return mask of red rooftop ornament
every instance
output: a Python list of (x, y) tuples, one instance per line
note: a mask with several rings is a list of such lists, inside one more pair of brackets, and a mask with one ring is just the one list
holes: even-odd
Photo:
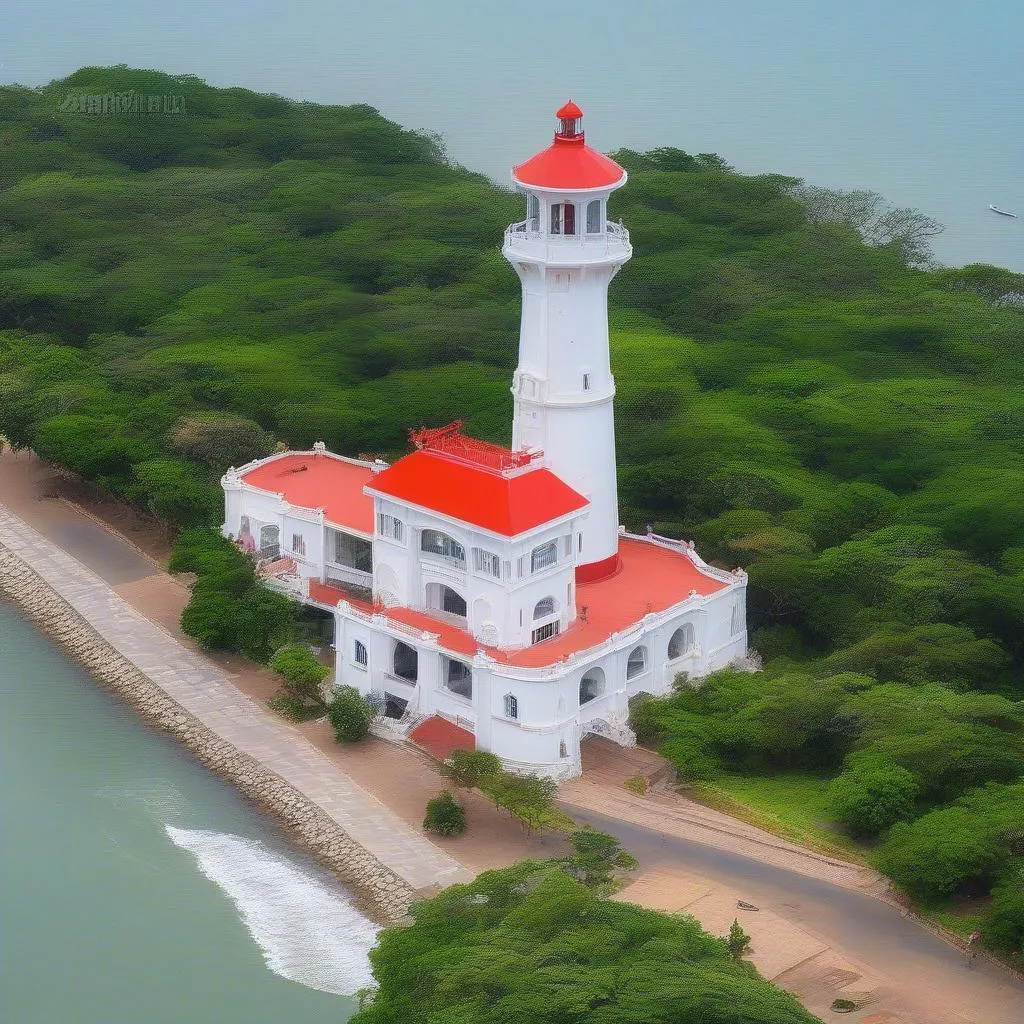
[(462, 421), (458, 420), (442, 427), (409, 429), (409, 438), (416, 448), (449, 456), (483, 468), (504, 472), (524, 467), (540, 456), (541, 452), (512, 451), (496, 444), (469, 437), (461, 433)]

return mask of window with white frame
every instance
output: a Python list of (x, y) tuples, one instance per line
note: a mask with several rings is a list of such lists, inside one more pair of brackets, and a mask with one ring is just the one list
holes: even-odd
[(504, 698), (504, 709), (505, 717), (511, 719), (518, 719), (518, 700), (513, 694), (506, 694)]
[(586, 220), (586, 232), (592, 234), (601, 232), (601, 200), (595, 199), (587, 203)]
[(494, 577), (500, 577), (501, 571), (501, 559), (497, 554), (478, 548), (473, 549), (474, 570)]
[(555, 614), (557, 610), (555, 598), (551, 595), (538, 601), (534, 607), (533, 618), (535, 620), (542, 619)]
[(385, 513), (378, 513), (378, 534), (383, 537), (389, 538), (401, 542), (404, 536), (404, 525), (402, 521), (395, 517)]
[(292, 536), (292, 553), (302, 556), (306, 556), (306, 544), (304, 536), (300, 533), (294, 533)]
[(354, 641), (353, 659), (356, 664), (365, 667), (368, 665), (368, 652), (366, 646), (359, 640)]
[(531, 572), (537, 572), (556, 563), (557, 559), (557, 544), (554, 540), (533, 549), (531, 553)]
[(588, 372), (583, 374), (583, 390), (590, 390), (591, 384), (591, 374)]
[(566, 535), (563, 539), (564, 543), (564, 554), (567, 559), (572, 555), (572, 539), (571, 535)]
[(530, 194), (527, 197), (527, 213), (528, 229), (535, 232), (539, 230), (539, 226), (540, 208), (539, 199), (536, 195)]
[(531, 636), (531, 644), (537, 644), (551, 638), (559, 633), (559, 622), (557, 619), (533, 630)]

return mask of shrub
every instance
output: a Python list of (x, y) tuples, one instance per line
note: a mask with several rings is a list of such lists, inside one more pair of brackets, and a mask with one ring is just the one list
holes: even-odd
[(355, 742), (365, 737), (375, 716), (374, 710), (370, 704), (353, 686), (339, 686), (335, 691), (328, 705), (328, 717), (339, 742)]
[(425, 817), (423, 821), (423, 828), (436, 834), (448, 836), (462, 833), (466, 828), (465, 812), (449, 791), (445, 790), (438, 796), (430, 800), (427, 805)]
[(557, 785), (553, 779), (534, 775), (520, 776), (504, 772), (487, 779), (487, 791), (499, 806), (506, 809), (526, 825), (529, 832), (540, 825), (548, 815), (552, 807)]
[(569, 835), (569, 840), (574, 849), (574, 854), (563, 862), (566, 871), (589, 888), (596, 888), (609, 884), (612, 880), (614, 869), (633, 870), (637, 865), (635, 858), (622, 849), (616, 839), (612, 836), (592, 829), (588, 826)]
[(739, 960), (748, 952), (750, 946), (751, 940), (738, 921), (738, 919), (734, 919), (725, 941), (728, 950), (730, 954), (734, 959)]
[(317, 661), (307, 647), (301, 644), (289, 644), (279, 649), (270, 660), (269, 667), (283, 677), (284, 687), (293, 696), (302, 700), (320, 705), (324, 703), (322, 689), (322, 682), (330, 672), (329, 668)]
[(915, 798), (920, 790), (920, 782), (912, 772), (886, 759), (866, 758), (855, 762), (832, 781), (827, 789), (830, 809), (837, 819), (855, 833), (873, 836), (877, 835), (898, 821), (912, 818)]
[(998, 951), (1024, 957), (1024, 869), (1011, 873), (1009, 877), (997, 884), (993, 890), (991, 903), (982, 920), (982, 932), (986, 946)]
[(456, 749), (440, 764), (440, 773), (459, 787), (470, 789), (479, 786), (481, 782), (500, 773), (502, 769), (501, 759), (489, 751)]

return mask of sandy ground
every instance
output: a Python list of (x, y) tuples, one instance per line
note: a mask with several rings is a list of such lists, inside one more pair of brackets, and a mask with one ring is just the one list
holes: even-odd
[[(723, 934), (737, 915), (754, 939), (751, 959), (764, 974), (795, 993), (814, 1012), (832, 1019), (828, 1006), (837, 995), (862, 1000), (862, 1007), (842, 1020), (872, 1024), (1024, 1024), (1024, 986), (984, 960), (969, 968), (963, 956), (870, 894), (878, 876), (862, 868), (817, 858), (747, 825), (663, 791), (649, 798), (627, 794), (616, 774), (634, 774), (633, 764), (619, 771), (606, 754), (604, 768), (562, 789), (562, 804), (578, 819), (614, 833), (641, 862), (636, 879), (619, 897), (659, 909), (692, 913), (714, 933)], [(0, 452), (0, 502), (101, 576), (117, 593), (152, 621), (195, 649), (177, 625), (188, 596), (187, 584), (162, 571), (169, 544), (164, 531), (116, 502), (102, 500), (92, 487), (62, 478), (29, 453)], [(371, 738), (354, 746), (337, 745), (325, 721), (294, 726), (362, 786), (405, 821), (418, 828), (426, 802), (445, 785), (428, 755)], [(438, 841), (453, 856), (474, 872), (504, 866), (526, 857), (550, 857), (566, 850), (563, 838), (551, 834), (528, 836), (522, 827), (475, 792), (465, 797), (470, 827), (463, 836)], [(278, 690), (274, 674), (237, 656), (214, 655), (212, 659), (241, 691), (264, 701)], [(737, 898), (761, 907), (757, 913), (737, 910)]]

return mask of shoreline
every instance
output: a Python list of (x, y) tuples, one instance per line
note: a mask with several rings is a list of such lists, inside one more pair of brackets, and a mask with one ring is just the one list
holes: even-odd
[(121, 653), (38, 574), (29, 563), (0, 542), (0, 596), (6, 597), (45, 635), (88, 671), (95, 680), (126, 702), (146, 723), (168, 734), (186, 746), (203, 765), (236, 787), (243, 795), (272, 816), (287, 836), (341, 881), (354, 894), (361, 909), (382, 925), (398, 924), (407, 919), (409, 907), (422, 893), (396, 874), (359, 843), (310, 798), (251, 755), (241, 750), (203, 723)]

